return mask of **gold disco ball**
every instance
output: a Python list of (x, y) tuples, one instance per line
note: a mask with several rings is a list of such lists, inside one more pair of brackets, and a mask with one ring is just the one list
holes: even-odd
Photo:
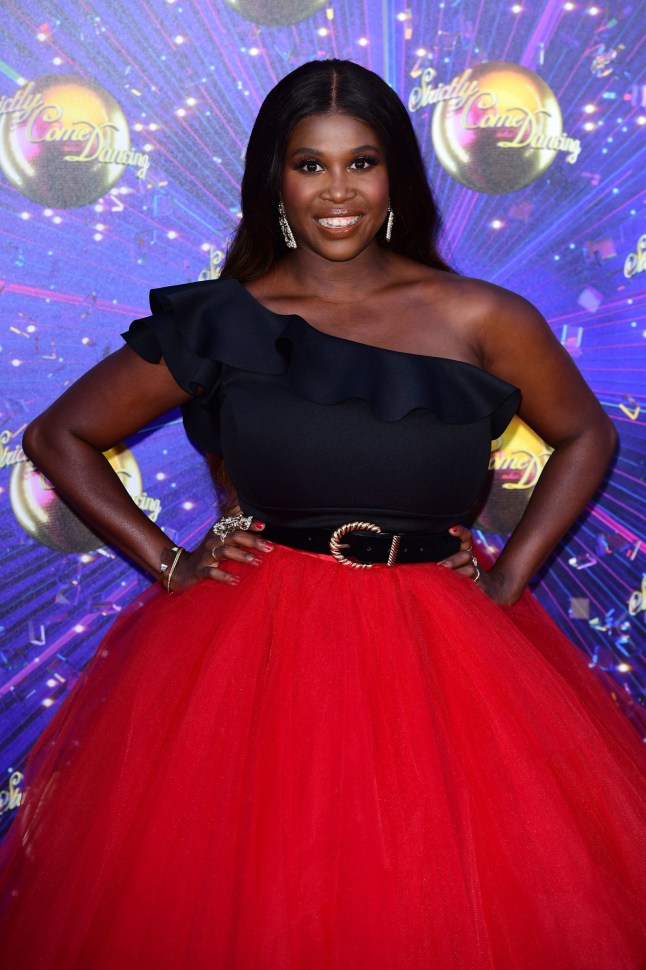
[[(10, 501), (15, 517), (26, 532), (44, 546), (64, 552), (86, 552), (97, 549), (104, 545), (105, 541), (94, 534), (61, 499), (53, 486), (31, 462), (25, 461), (14, 466), (10, 480)], [(113, 469), (119, 476), (128, 493), (134, 498), (142, 493), (142, 480), (138, 465), (131, 451), (121, 445), (104, 453)]]
[(476, 65), (471, 71), (462, 97), (438, 102), (434, 110), (432, 124), (432, 143), (438, 159), (447, 172), (463, 185), (482, 193), (503, 194), (518, 190), (537, 179), (554, 161), (558, 150), (542, 147), (552, 138), (562, 135), (562, 117), (556, 96), (542, 78), (526, 68), (507, 62), (491, 62)]
[(273, 26), (280, 26), (293, 24), (306, 19), (325, 7), (328, 0), (224, 0), (228, 5), (245, 18), (258, 24)]
[(492, 483), (485, 503), (473, 527), (497, 534), (508, 534), (515, 528), (523, 514), (533, 490), (552, 449), (519, 418), (515, 416), (505, 432), (494, 444), (491, 456)]
[(9, 182), (28, 198), (47, 207), (58, 208), (72, 208), (92, 203), (110, 191), (124, 171), (124, 165), (114, 161), (119, 153), (130, 148), (130, 134), (126, 118), (114, 97), (98, 84), (73, 75), (46, 75), (28, 83), (10, 98), (15, 107), (0, 116), (0, 166)]

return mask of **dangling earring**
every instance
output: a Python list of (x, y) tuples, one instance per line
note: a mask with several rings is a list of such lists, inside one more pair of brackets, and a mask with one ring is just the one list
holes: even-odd
[(390, 242), (391, 238), (394, 221), (394, 215), (389, 201), (388, 205), (388, 209), (386, 229), (386, 241)]
[(297, 248), (297, 244), (287, 219), (284, 204), (282, 200), (280, 200), (278, 206), (279, 221), (285, 243), (288, 248), (293, 249)]

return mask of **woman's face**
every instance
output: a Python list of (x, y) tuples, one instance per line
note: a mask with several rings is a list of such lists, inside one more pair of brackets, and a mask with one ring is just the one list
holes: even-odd
[(326, 114), (307, 117), (297, 124), (288, 141), (283, 170), (282, 195), (287, 217), (298, 245), (331, 261), (345, 261), (353, 258), (369, 247), (386, 218), (389, 196), (388, 176), (381, 142), (372, 128), (358, 119), (344, 114)]

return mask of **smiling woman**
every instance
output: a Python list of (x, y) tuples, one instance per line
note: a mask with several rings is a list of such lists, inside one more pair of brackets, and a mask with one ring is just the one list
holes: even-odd
[[(351, 62), (323, 61), (304, 65), (291, 75), (297, 83), (279, 83), (267, 96), (250, 135), (241, 190), (243, 212), (254, 213), (253, 221), (242, 219), (230, 248), (223, 273), (224, 277), (251, 280), (267, 272), (286, 252), (286, 245), (276, 218), (276, 212), (283, 190), (283, 180), (289, 173), (288, 141), (294, 149), (306, 149), (302, 162), (308, 157), (319, 163), (316, 152), (323, 147), (303, 138), (293, 139), (300, 123), (329, 116), (351, 120), (362, 127), (359, 140), (345, 142), (345, 149), (360, 149), (359, 154), (379, 155), (379, 164), (385, 166), (390, 188), (390, 201), (396, 219), (389, 244), (391, 250), (428, 265), (451, 271), (438, 251), (437, 242), (441, 228), (441, 221), (426, 174), (425, 165), (406, 109), (394, 91), (372, 73)], [(382, 226), (375, 240), (380, 244), (385, 243), (386, 226)], [(374, 78), (383, 86), (376, 95)], [(305, 171), (316, 172), (316, 166), (305, 165)], [(363, 166), (357, 157), (354, 168), (358, 170)], [(361, 151), (365, 143), (372, 147)]]
[[(639, 970), (646, 947), (646, 867), (636, 848), (646, 840), (644, 747), (577, 653), (526, 591), (528, 581), (590, 498), (615, 447), (611, 423), (539, 313), (516, 294), (453, 274), (437, 252), (438, 217), (407, 111), (384, 81), (357, 65), (337, 60), (306, 64), (282, 80), (264, 101), (247, 148), (240, 224), (219, 280), (153, 290), (150, 315), (132, 323), (123, 348), (99, 364), (26, 430), (25, 450), (84, 518), (161, 582), (120, 616), (86, 673), (37, 746), (28, 769), (29, 793), (6, 844), (0, 950), (6, 963), (30, 970), (173, 970), (186, 967), (238, 970), (545, 970)], [(228, 511), (191, 552), (176, 545), (134, 504), (102, 455), (105, 450), (179, 404), (190, 439), (227, 471)], [(523, 517), (496, 562), (484, 568), (466, 530), (488, 471), (491, 440), (501, 435), (516, 410), (553, 449)], [(177, 779), (185, 792), (177, 825)]]
[(282, 184), (282, 196), (287, 218), (296, 238), (303, 248), (326, 259), (342, 261), (355, 258), (372, 243), (386, 221), (389, 205), (389, 180), (383, 149), (376, 133), (364, 123), (353, 117), (341, 114), (327, 114), (303, 119), (293, 130), (287, 145), (285, 167)]

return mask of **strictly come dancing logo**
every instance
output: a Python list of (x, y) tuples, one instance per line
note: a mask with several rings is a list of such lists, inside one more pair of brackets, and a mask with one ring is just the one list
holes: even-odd
[(131, 148), (129, 126), (121, 107), (112, 95), (97, 83), (74, 75), (54, 74), (31, 80), (11, 95), (0, 95), (0, 167), (9, 182), (26, 197), (47, 207), (60, 208), (78, 207), (94, 202), (110, 191), (129, 166), (138, 178), (145, 179), (149, 164), (149, 155)]
[[(5, 444), (6, 467), (11, 467), (9, 490), (9, 500), (16, 519), (28, 535), (42, 545), (63, 552), (90, 552), (100, 548), (105, 544), (102, 538), (94, 534), (61, 498), (52, 484), (26, 457), (22, 450), (7, 449)], [(132, 452), (121, 444), (103, 453), (126, 490), (137, 506), (156, 522), (162, 507), (160, 499), (149, 495), (144, 491), (140, 468)], [(6, 430), (0, 437), (0, 441), (7, 436)]]
[(516, 415), (501, 437), (494, 442), (489, 464), (490, 477), (488, 494), (484, 505), (479, 511), (476, 526), (486, 531), (501, 534), (508, 534), (515, 528), (522, 516), (536, 484), (553, 450)]
[(564, 132), (560, 107), (556, 97), (545, 81), (532, 71), (513, 63), (500, 61), (483, 63), (467, 69), (447, 83), (439, 83), (436, 68), (429, 67), (419, 73), (408, 99), (408, 108), (413, 113), (433, 105), (432, 142), (437, 157), (448, 173), (460, 183), (481, 193), (504, 194), (518, 190), (543, 175), (559, 154), (563, 153), (566, 163), (575, 164), (581, 151), (581, 142)]

